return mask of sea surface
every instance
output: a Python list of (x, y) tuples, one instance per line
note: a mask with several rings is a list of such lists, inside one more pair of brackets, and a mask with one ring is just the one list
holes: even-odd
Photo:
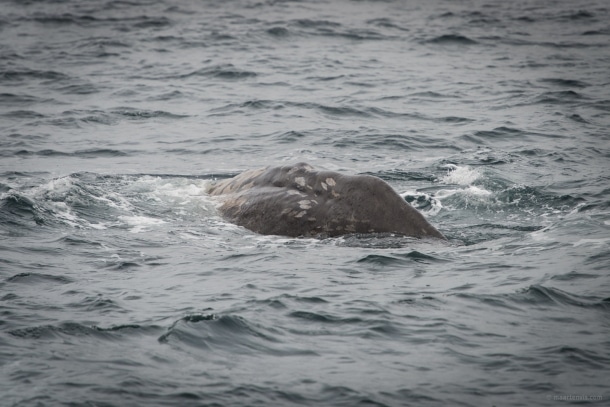
[[(610, 2), (599, 0), (266, 1), (144, 0), (88, 1), (1, 0), (0, 5), (0, 406), (516, 406), (607, 405), (610, 395)], [(252, 168), (299, 163), (349, 174), (372, 174), (385, 180), (449, 238), (447, 242), (388, 235), (354, 235), (323, 239), (262, 236), (224, 221), (207, 191), (213, 183)]]

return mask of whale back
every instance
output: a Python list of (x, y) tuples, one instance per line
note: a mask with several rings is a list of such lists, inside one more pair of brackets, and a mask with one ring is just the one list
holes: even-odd
[(271, 167), (247, 171), (232, 178), (218, 182), (209, 191), (211, 195), (222, 196), (223, 200), (220, 211), (227, 220), (258, 233), (291, 236), (336, 236), (351, 233), (396, 233), (409, 236), (444, 238), (442, 234), (426, 221), (424, 217), (393, 190), (385, 181), (371, 175), (346, 175), (331, 171), (317, 171), (305, 162), (293, 166)]

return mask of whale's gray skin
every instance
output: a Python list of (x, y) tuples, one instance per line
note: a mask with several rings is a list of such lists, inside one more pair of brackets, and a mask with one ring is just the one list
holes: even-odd
[(385, 182), (379, 178), (367, 175), (345, 175), (330, 171), (317, 171), (308, 164), (299, 163), (293, 166), (271, 167), (246, 171), (233, 178), (220, 181), (211, 187), (209, 193), (214, 196), (221, 196), (223, 200), (220, 211), (224, 218), (231, 222), (261, 234), (292, 236), (336, 236), (352, 233), (394, 233), (421, 238), (446, 238), (401, 197)]

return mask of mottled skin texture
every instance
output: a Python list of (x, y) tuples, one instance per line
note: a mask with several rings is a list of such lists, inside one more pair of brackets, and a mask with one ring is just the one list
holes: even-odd
[(350, 233), (394, 233), (421, 238), (431, 237), (444, 239), (443, 235), (425, 220), (422, 215), (402, 198), (385, 182), (379, 178), (367, 175), (345, 175), (330, 171), (317, 171), (307, 164), (300, 163), (293, 166), (273, 167), (247, 171), (233, 178), (218, 182), (209, 191), (211, 195), (222, 196), (224, 200), (220, 208), (222, 215), (229, 221), (258, 233), (291, 236), (337, 236)]

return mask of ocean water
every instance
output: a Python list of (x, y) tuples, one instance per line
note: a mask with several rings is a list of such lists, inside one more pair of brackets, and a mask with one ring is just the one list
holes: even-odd
[[(0, 4), (0, 406), (508, 406), (605, 405), (610, 398), (610, 6), (607, 1), (372, 1), (173, 1), (3, 0)], [(320, 169), (375, 175), (387, 181), (450, 239), (446, 243), (386, 235), (364, 235), (325, 239), (299, 239), (259, 235), (223, 221), (206, 189), (214, 182), (248, 169), (305, 161)]]

